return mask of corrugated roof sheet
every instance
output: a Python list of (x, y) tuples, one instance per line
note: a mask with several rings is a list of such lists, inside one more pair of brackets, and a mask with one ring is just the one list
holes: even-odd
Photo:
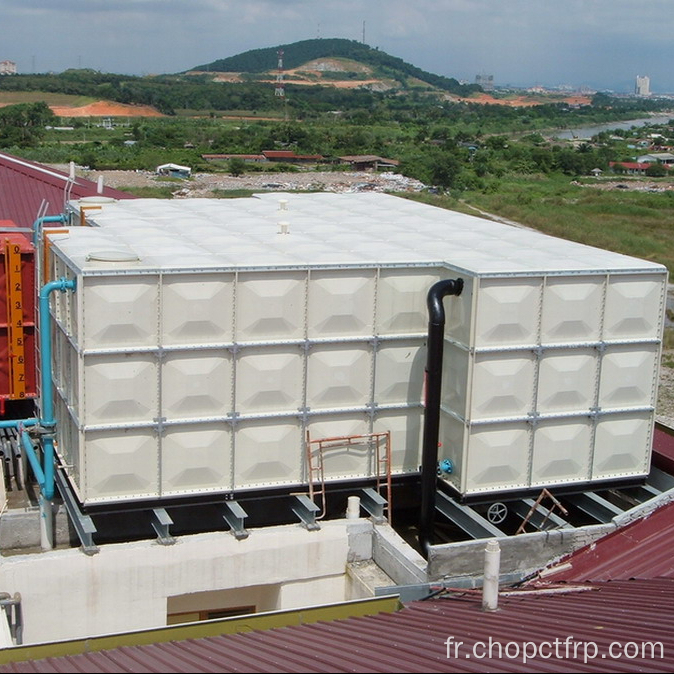
[[(208, 638), (121, 648), (86, 654), (10, 664), (0, 667), (0, 672), (458, 672), (573, 672), (672, 671), (674, 658), (674, 579), (619, 581), (582, 586), (556, 594), (518, 594), (501, 598), (499, 612), (483, 613), (480, 598), (473, 593), (414, 603), (397, 613)], [(642, 658), (642, 644), (654, 643), (653, 657), (647, 644)]]
[(674, 430), (660, 423), (656, 423), (654, 431), (653, 442), (653, 464), (662, 470), (674, 475)]
[[(49, 204), (45, 215), (57, 215), (63, 212), (64, 206), (65, 187), (69, 176), (62, 172), (43, 165), (0, 152), (0, 219), (13, 220), (19, 227), (30, 227), (36, 219), (43, 201)], [(77, 177), (73, 184), (70, 194), (72, 199), (97, 195), (97, 183)], [(133, 199), (133, 195), (117, 190), (104, 187), (102, 195), (119, 199)]]
[(674, 502), (660, 508), (649, 515), (630, 524), (573, 553), (559, 562), (552, 570), (545, 573), (545, 581), (582, 581), (586, 580), (597, 581), (639, 578), (644, 579), (664, 577), (674, 579)]

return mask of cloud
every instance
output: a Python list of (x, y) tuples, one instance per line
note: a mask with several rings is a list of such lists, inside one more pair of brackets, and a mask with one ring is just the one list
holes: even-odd
[(472, 80), (477, 72), (492, 72), (498, 82), (536, 83), (577, 82), (589, 75), (598, 82), (629, 78), (637, 64), (641, 72), (658, 72), (658, 78), (674, 91), (674, 76), (666, 66), (674, 60), (670, 20), (672, 0), (653, 0), (637, 3), (632, 0), (410, 0), (177, 0), (2, 0), (2, 21), (0, 25), (0, 59), (16, 60), (23, 72), (30, 71), (33, 55), (38, 70), (60, 70), (79, 65), (115, 72), (174, 72), (244, 51), (318, 37), (339, 37), (361, 40), (365, 21), (365, 42), (433, 72)]

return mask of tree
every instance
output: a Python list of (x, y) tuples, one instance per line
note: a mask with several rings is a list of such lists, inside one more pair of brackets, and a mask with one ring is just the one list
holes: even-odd
[(35, 103), (11, 105), (0, 109), (0, 145), (5, 146), (17, 145), (23, 147), (36, 145), (43, 136), (45, 124), (54, 123), (56, 117), (44, 101)]
[(650, 177), (663, 177), (668, 175), (668, 170), (664, 164), (658, 163), (654, 163), (646, 168), (645, 174)]
[(229, 170), (230, 174), (234, 177), (238, 177), (245, 173), (245, 161), (237, 157), (230, 159), (229, 164)]

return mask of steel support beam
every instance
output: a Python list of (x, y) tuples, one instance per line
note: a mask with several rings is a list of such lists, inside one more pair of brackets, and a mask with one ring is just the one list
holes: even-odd
[(647, 480), (647, 484), (662, 492), (668, 491), (670, 489), (674, 488), (674, 477), (667, 473), (651, 465), (651, 470)]
[(583, 512), (602, 523), (609, 523), (615, 516), (623, 514), (623, 510), (604, 498), (592, 492), (585, 492), (583, 493), (575, 494), (568, 497), (567, 500)]
[(250, 534), (244, 527), (245, 520), (248, 516), (242, 506), (236, 501), (225, 501), (223, 504), (223, 510), (222, 515), (226, 522), (230, 527), (230, 533), (238, 540), (246, 539)]
[(366, 488), (361, 490), (361, 505), (370, 515), (376, 523), (382, 523), (387, 520), (383, 512), (388, 502), (381, 495), (371, 488)]
[(150, 513), (152, 526), (157, 534), (157, 542), (161, 545), (172, 545), (177, 541), (170, 533), (170, 528), (173, 524), (173, 521), (164, 508), (155, 508)]
[(293, 494), (292, 509), (293, 513), (299, 518), (305, 528), (310, 531), (320, 530), (320, 526), (316, 521), (316, 514), (321, 510), (306, 494)]
[(455, 501), (442, 492), (438, 491), (436, 495), (436, 509), (452, 522), (473, 538), (478, 539), (482, 538), (503, 537), (507, 536), (503, 532), (471, 508)]
[(83, 514), (80, 509), (77, 501), (65, 477), (62, 473), (60, 469), (56, 469), (54, 477), (57, 485), (69, 518), (76, 532), (81, 543), (83, 552), (88, 555), (93, 555), (99, 552), (99, 548), (95, 544), (93, 540), (93, 535), (98, 531), (90, 516)]

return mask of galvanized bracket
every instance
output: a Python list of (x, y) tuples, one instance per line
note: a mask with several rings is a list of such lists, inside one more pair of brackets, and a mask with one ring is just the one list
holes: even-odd
[(498, 537), (505, 537), (504, 533), (494, 525), (471, 508), (457, 502), (452, 499), (442, 492), (436, 491), (436, 509), (465, 532), (475, 539)]
[(172, 545), (177, 541), (170, 533), (169, 529), (172, 524), (173, 526), (173, 521), (164, 508), (154, 508), (151, 512), (151, 523), (157, 535), (157, 543), (161, 545)]
[(387, 502), (381, 495), (371, 488), (366, 488), (361, 490), (361, 505), (370, 515), (377, 524), (385, 523), (386, 519), (384, 512)]
[(305, 528), (310, 531), (320, 530), (320, 526), (316, 521), (316, 515), (320, 509), (309, 497), (304, 494), (293, 494), (292, 511), (300, 520)]
[(237, 501), (232, 500), (223, 502), (223, 509), (222, 516), (230, 528), (230, 532), (237, 540), (241, 540), (245, 539), (249, 536), (249, 532), (244, 528), (244, 522), (248, 515), (242, 507)]
[(70, 520), (75, 530), (82, 545), (82, 551), (89, 556), (99, 553), (99, 549), (95, 544), (93, 540), (93, 535), (98, 531), (90, 516), (83, 514), (80, 509), (77, 501), (65, 477), (58, 468), (55, 472), (55, 481), (57, 485)]

